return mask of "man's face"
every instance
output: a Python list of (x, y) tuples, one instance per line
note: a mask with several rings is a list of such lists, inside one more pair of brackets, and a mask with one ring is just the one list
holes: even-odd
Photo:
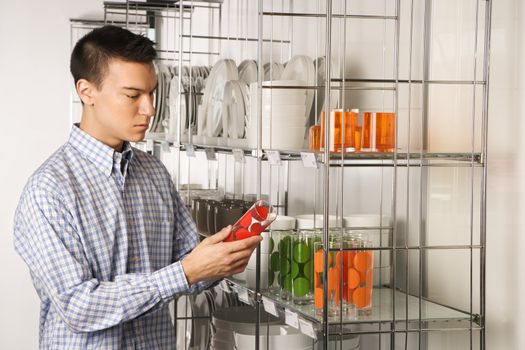
[(112, 59), (109, 64), (101, 85), (93, 90), (93, 104), (92, 123), (90, 123), (90, 129), (100, 141), (114, 147), (122, 144), (122, 141), (139, 141), (143, 139), (148, 128), (151, 117), (156, 113), (153, 104), (153, 94), (157, 84), (156, 76), (153, 64), (128, 62), (122, 60)]

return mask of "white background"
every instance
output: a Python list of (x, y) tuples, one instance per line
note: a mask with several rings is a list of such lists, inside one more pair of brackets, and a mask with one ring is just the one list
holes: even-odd
[[(21, 190), (29, 175), (60, 145), (66, 141), (69, 129), (71, 79), (69, 74), (70, 33), (69, 18), (84, 17), (98, 17), (102, 12), (102, 1), (58, 0), (42, 2), (33, 0), (15, 1), (0, 0), (0, 129), (2, 133), (0, 139), (0, 252), (0, 349), (35, 349), (38, 343), (38, 298), (32, 286), (26, 267), (13, 250), (12, 237), (12, 219)], [(520, 117), (525, 112), (524, 71), (522, 64), (525, 58), (525, 45), (522, 40), (525, 29), (525, 7), (520, 0), (497, 0), (493, 5), (490, 106), (488, 207), (487, 258), (487, 335), (488, 349), (525, 349), (525, 340), (522, 329), (525, 308), (523, 304), (525, 258), (521, 252), (525, 244), (523, 236), (525, 232), (524, 211), (525, 160), (520, 151), (525, 149), (521, 136), (525, 129)]]

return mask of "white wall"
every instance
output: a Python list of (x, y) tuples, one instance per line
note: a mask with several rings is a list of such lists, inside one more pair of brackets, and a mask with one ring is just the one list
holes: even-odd
[(102, 1), (61, 0), (41, 1), (15, 1), (1, 0), (0, 5), (0, 115), (2, 133), (0, 144), (0, 191), (1, 195), (0, 208), (0, 311), (0, 349), (36, 349), (38, 345), (38, 319), (39, 301), (31, 283), (28, 272), (22, 261), (14, 252), (12, 241), (12, 220), (19, 195), (29, 175), (60, 145), (66, 141), (69, 129), (70, 93), (71, 82), (69, 72), (70, 34), (69, 17), (91, 16), (102, 12)]
[[(66, 140), (69, 128), (70, 96), (71, 81), (69, 77), (68, 64), (70, 46), (68, 18), (94, 16), (102, 13), (102, 1), (58, 0), (43, 2), (34, 0), (21, 2), (2, 0), (0, 6), (0, 115), (3, 134), (0, 140), (0, 195), (0, 277), (1, 282), (0, 307), (0, 349), (32, 349), (37, 347), (38, 333), (38, 299), (34, 291), (26, 267), (12, 249), (12, 218), (20, 192), (27, 178), (48, 155)], [(519, 151), (525, 149), (520, 135), (525, 129), (520, 117), (525, 113), (525, 71), (519, 63), (525, 59), (525, 45), (520, 40), (525, 32), (525, 25), (518, 19), (525, 19), (525, 6), (518, 0), (498, 0), (493, 3), (493, 34), (491, 75), (489, 151), (487, 286), (487, 333), (488, 349), (525, 349), (525, 337), (521, 329), (525, 307), (521, 298), (525, 291), (525, 279), (518, 274), (525, 266), (525, 257), (520, 253), (525, 244), (524, 232), (525, 224), (522, 213), (525, 208), (525, 158)]]

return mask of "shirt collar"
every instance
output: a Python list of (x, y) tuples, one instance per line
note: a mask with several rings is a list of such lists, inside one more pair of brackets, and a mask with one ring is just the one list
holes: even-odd
[(98, 140), (93, 137), (84, 131), (80, 129), (79, 124), (75, 123), (71, 129), (70, 136), (68, 143), (70, 144), (79, 151), (90, 161), (109, 177), (111, 175), (113, 167), (115, 161), (119, 160), (119, 169), (120, 167), (120, 161), (130, 162), (133, 157), (133, 151), (129, 142), (124, 142), (121, 157), (115, 157), (118, 153), (114, 149)]

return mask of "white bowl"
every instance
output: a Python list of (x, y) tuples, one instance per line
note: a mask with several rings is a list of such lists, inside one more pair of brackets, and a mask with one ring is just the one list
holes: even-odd
[(213, 343), (213, 349), (218, 350), (232, 350), (234, 347), (234, 341), (222, 341), (214, 339), (212, 343)]
[(295, 228), (296, 223), (296, 219), (295, 217), (280, 215), (276, 217), (275, 221), (271, 224), (269, 228), (272, 230), (291, 230)]
[[(248, 332), (256, 327), (256, 309), (249, 306), (232, 306), (232, 307), (216, 309), (212, 317), (212, 321), (216, 331), (221, 333), (220, 339), (224, 339), (228, 338), (227, 333), (230, 334), (233, 340), (233, 331), (238, 332)], [(261, 310), (261, 323), (265, 328), (267, 323), (271, 324), (275, 324), (279, 323), (279, 319)]]
[[(272, 325), (260, 329), (259, 339), (260, 349), (295, 349), (312, 347), (313, 340), (307, 336), (299, 332), (299, 330), (287, 325)], [(234, 341), (236, 349), (242, 350), (253, 349), (255, 348), (255, 330), (248, 332), (234, 332)]]
[(391, 224), (391, 217), (388, 215), (383, 215), (382, 221), (379, 214), (356, 214), (343, 217), (343, 222), (345, 227), (378, 227), (381, 225), (386, 228), (389, 228)]
[[(267, 149), (296, 150), (300, 150), (304, 148), (305, 144), (305, 138), (306, 128), (305, 126), (297, 127), (286, 127), (278, 125), (272, 129), (271, 133), (269, 127), (263, 127), (262, 134), (262, 148)], [(257, 127), (249, 124), (247, 134), (248, 143), (249, 147), (254, 148), (257, 146)]]
[(306, 124), (307, 120), (302, 116), (298, 116), (296, 115), (292, 116), (287, 114), (281, 115), (283, 114), (274, 114), (270, 117), (269, 115), (263, 117), (263, 125), (274, 128), (302, 127), (304, 128)]
[[(296, 215), (296, 227), (298, 230), (303, 229), (307, 230), (310, 229), (323, 229), (324, 217), (322, 214), (305, 214), (301, 215)], [(330, 215), (328, 223), (329, 223), (329, 227), (337, 227), (337, 219), (335, 215)]]
[(292, 117), (296, 116), (303, 117), (304, 120), (304, 116), (306, 109), (306, 105), (294, 105), (290, 104), (286, 105), (277, 105), (273, 106), (273, 105), (264, 104), (262, 112), (263, 117), (266, 116), (283, 115)]
[(297, 91), (297, 93), (287, 94), (279, 93), (276, 88), (272, 90), (265, 90), (262, 96), (262, 100), (264, 105), (268, 105), (274, 107), (285, 105), (305, 105), (306, 108), (306, 90), (290, 90), (293, 91)]

